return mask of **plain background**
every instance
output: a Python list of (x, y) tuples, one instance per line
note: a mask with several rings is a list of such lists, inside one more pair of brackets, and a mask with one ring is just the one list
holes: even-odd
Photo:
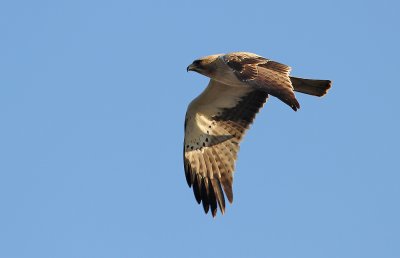
[[(271, 257), (278, 258), (301, 257), (311, 258), (400, 257), (400, 186), (399, 146), (400, 118), (398, 113), (400, 86), (398, 82), (400, 34), (399, 5), (396, 1), (90, 1), (15, 1), (0, 2), (0, 258), (147, 257)], [(232, 51), (251, 51), (293, 67), (292, 75), (334, 80), (333, 87), (327, 96), (321, 99), (297, 94), (302, 107), (297, 113), (276, 99), (270, 99), (246, 136), (239, 154), (234, 184), (235, 204), (227, 206), (226, 215), (214, 218), (204, 214), (185, 182), (182, 162), (183, 122), (187, 104), (204, 89), (209, 79), (194, 73), (186, 73), (186, 68), (194, 59), (206, 55)]]

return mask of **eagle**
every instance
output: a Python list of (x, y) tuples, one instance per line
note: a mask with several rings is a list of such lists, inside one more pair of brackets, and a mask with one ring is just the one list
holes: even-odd
[(229, 202), (233, 203), (233, 176), (240, 143), (246, 131), (252, 123), (256, 115), (271, 95), (279, 99), (296, 111), (301, 107), (294, 93), (299, 92), (319, 97), (325, 95), (331, 86), (331, 80), (322, 80), (306, 79), (290, 76), (291, 67), (249, 52), (233, 52), (226, 54), (217, 54), (199, 58), (187, 67), (187, 71), (194, 71), (210, 78), (207, 88), (189, 104), (185, 117), (183, 158), (185, 175), (188, 185), (193, 188), (194, 195), (197, 202), (202, 204), (206, 215), (210, 209), (213, 217), (217, 214), (218, 206), (223, 215), (225, 211), (225, 195)]

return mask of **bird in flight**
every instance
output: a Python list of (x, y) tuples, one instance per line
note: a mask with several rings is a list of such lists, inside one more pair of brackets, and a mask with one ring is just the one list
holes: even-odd
[(331, 80), (322, 80), (306, 79), (289, 76), (291, 68), (288, 66), (249, 52), (234, 52), (227, 54), (219, 54), (207, 56), (196, 60), (187, 67), (187, 71), (194, 71), (210, 78), (210, 82), (205, 90), (189, 104), (185, 117), (184, 160), (184, 167), (186, 179), (189, 186), (193, 188), (194, 195), (198, 203), (202, 203), (205, 213), (211, 209), (212, 217), (216, 215), (218, 205), (223, 215), (225, 211), (225, 195), (229, 202), (233, 203), (233, 194), (232, 187), (234, 170), (240, 143), (246, 131), (253, 121), (256, 115), (263, 106), (270, 94), (288, 105), (296, 112), (301, 106), (295, 97), (294, 91), (320, 97), (326, 94), (331, 85)]

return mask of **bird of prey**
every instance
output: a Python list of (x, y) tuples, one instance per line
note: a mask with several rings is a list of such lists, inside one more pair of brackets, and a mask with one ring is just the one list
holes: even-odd
[(289, 76), (291, 70), (289, 66), (276, 62), (255, 54), (246, 52), (232, 52), (234, 53), (210, 55), (196, 60), (187, 67), (187, 71), (194, 71), (210, 78), (210, 82), (205, 90), (189, 104), (185, 119), (185, 133), (183, 154), (185, 174), (189, 187), (193, 187), (193, 191), (198, 204), (202, 203), (206, 214), (211, 209), (212, 217), (216, 215), (218, 205), (223, 215), (225, 211), (225, 202), (224, 193), (231, 204), (233, 200), (232, 188), (235, 163), (239, 149), (239, 144), (256, 115), (263, 106), (269, 95), (276, 97), (288, 105), (295, 111), (301, 107), (295, 96), (294, 91), (316, 96), (324, 96), (332, 85), (330, 80), (320, 80), (306, 79)]

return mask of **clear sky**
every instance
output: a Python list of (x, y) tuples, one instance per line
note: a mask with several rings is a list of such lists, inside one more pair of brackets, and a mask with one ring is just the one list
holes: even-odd
[[(400, 22), (398, 1), (80, 1), (16, 1), (0, 2), (0, 257), (4, 258), (201, 257), (345, 258), (400, 257), (400, 161), (399, 71)], [(206, 216), (186, 184), (182, 162), (183, 122), (188, 103), (204, 89), (209, 80), (197, 74), (185, 72), (187, 65), (200, 56), (231, 51), (250, 51), (292, 66), (292, 75), (333, 80), (333, 87), (326, 97), (318, 98), (297, 94), (301, 109), (297, 113), (273, 97), (269, 100), (243, 141), (235, 175), (233, 205), (228, 205), (224, 216)]]

